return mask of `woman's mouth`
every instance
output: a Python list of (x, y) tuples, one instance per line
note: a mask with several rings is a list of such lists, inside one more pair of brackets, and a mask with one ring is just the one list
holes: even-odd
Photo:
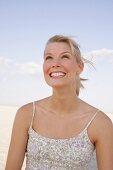
[(64, 72), (58, 71), (60, 72), (52, 72), (48, 75), (50, 75), (50, 77), (55, 78), (61, 78), (65, 76), (67, 74)]

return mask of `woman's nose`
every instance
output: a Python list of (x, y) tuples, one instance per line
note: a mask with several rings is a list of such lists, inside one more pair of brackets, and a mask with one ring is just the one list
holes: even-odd
[(61, 63), (60, 63), (59, 59), (57, 59), (53, 61), (52, 66), (53, 67), (60, 67)]

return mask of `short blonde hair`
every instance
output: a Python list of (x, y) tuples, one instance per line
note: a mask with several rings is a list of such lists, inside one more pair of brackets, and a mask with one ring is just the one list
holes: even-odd
[[(76, 58), (77, 62), (77, 63), (84, 62), (84, 61), (91, 62), (82, 57), (79, 47), (79, 46), (71, 37), (62, 35), (56, 35), (52, 37), (47, 41), (46, 46), (50, 43), (57, 42), (63, 42), (68, 44), (72, 51), (72, 55), (73, 53)], [(76, 93), (78, 97), (80, 90), (80, 88), (84, 88), (83, 83), (82, 85), (81, 81), (85, 81), (88, 79), (84, 79), (79, 76), (77, 76), (77, 81), (76, 79), (77, 83)]]

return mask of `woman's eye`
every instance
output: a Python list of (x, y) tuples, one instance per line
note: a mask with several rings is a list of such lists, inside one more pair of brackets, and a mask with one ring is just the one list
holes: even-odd
[(45, 60), (52, 59), (52, 57), (51, 56), (47, 56), (46, 55)]
[(67, 55), (63, 55), (62, 58), (67, 58), (68, 60), (69, 56)]

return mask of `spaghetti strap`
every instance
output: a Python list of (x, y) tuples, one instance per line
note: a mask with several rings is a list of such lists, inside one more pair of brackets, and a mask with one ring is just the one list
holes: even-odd
[(94, 119), (100, 110), (98, 109), (95, 113), (93, 117), (92, 117), (90, 121), (87, 125), (85, 129), (87, 129)]
[(30, 127), (32, 127), (34, 117), (36, 108), (35, 107), (35, 102), (33, 102), (33, 106), (32, 117)]

